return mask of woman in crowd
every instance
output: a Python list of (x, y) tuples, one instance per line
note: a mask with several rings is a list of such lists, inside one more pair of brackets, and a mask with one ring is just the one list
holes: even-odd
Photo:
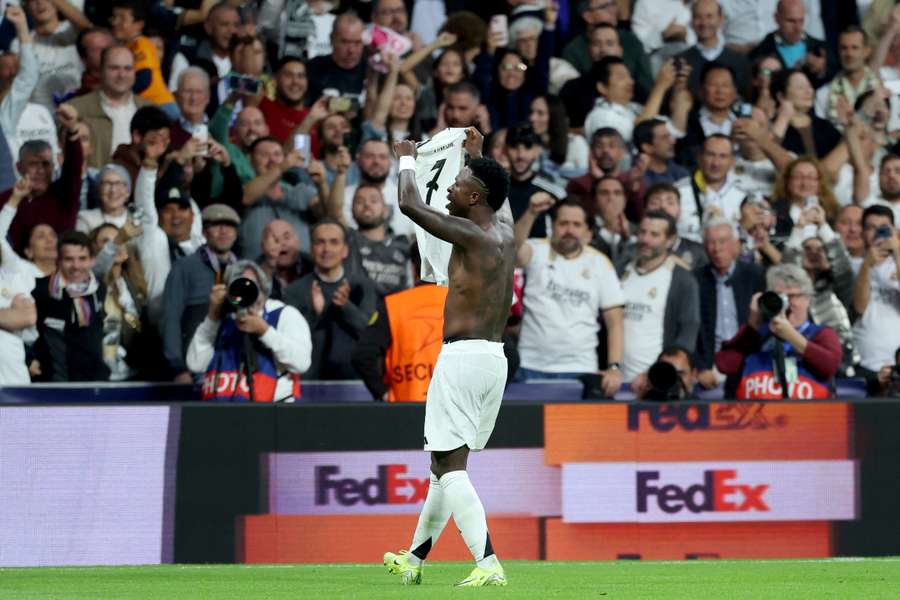
[(829, 222), (833, 223), (837, 217), (840, 206), (833, 193), (830, 179), (816, 159), (809, 157), (800, 157), (790, 162), (777, 179), (771, 200), (777, 219), (775, 227), (777, 236), (785, 238), (792, 232), (794, 223), (799, 221), (803, 209), (815, 203), (822, 207)]
[(584, 137), (579, 134), (570, 132), (568, 116), (561, 100), (557, 96), (541, 95), (532, 100), (529, 118), (535, 132), (541, 137), (545, 151), (541, 158), (542, 170), (567, 178), (577, 177), (586, 173), (588, 166), (589, 147)]
[(822, 160), (841, 142), (842, 136), (832, 123), (816, 115), (814, 110), (815, 98), (815, 91), (807, 75), (802, 70), (782, 70), (771, 75), (770, 92), (778, 105), (776, 116), (772, 126), (776, 136), (782, 139), (782, 146), (788, 151), (798, 155), (810, 155)]
[(110, 162), (101, 169), (98, 177), (99, 197), (99, 207), (94, 209), (86, 209), (79, 211), (76, 229), (85, 233), (90, 233), (105, 222), (121, 228), (129, 217), (127, 206), (131, 195), (131, 182), (128, 172), (121, 166)]

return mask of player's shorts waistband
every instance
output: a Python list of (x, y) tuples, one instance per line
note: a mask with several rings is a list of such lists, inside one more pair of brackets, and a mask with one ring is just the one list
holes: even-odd
[(474, 354), (478, 353), (489, 354), (505, 357), (503, 350), (503, 343), (490, 341), (480, 338), (472, 338), (457, 336), (452, 336), (445, 339), (441, 350), (441, 354)]

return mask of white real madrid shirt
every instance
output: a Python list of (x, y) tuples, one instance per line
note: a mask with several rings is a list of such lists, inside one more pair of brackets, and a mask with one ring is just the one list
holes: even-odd
[[(0, 385), (29, 385), (30, 378), (26, 363), (25, 342), (33, 343), (37, 337), (37, 328), (33, 326), (19, 331), (7, 331), (0, 328)], [(0, 242), (0, 309), (5, 309), (10, 307), (14, 298), (20, 294), (30, 298), (35, 285), (35, 267), (18, 256), (4, 238)]]
[(853, 326), (854, 341), (859, 351), (862, 367), (876, 372), (886, 365), (894, 364), (894, 354), (900, 344), (900, 282), (898, 282), (896, 264), (891, 257), (870, 268), (870, 299), (865, 311)]
[(592, 373), (598, 370), (597, 352), (600, 311), (624, 305), (624, 300), (619, 281), (614, 268), (606, 256), (587, 245), (577, 257), (568, 260), (554, 252), (548, 239), (529, 239), (525, 242), (531, 246), (533, 256), (525, 268), (526, 282), (523, 301), (524, 312), (519, 345), (521, 364), (524, 368), (553, 373)]
[(654, 363), (662, 350), (663, 342), (665, 308), (675, 266), (674, 258), (669, 257), (663, 264), (651, 272), (642, 275), (636, 268), (636, 263), (629, 264), (622, 278), (622, 286), (625, 298), (624, 327), (623, 377), (625, 382), (631, 382), (636, 375), (645, 371)]

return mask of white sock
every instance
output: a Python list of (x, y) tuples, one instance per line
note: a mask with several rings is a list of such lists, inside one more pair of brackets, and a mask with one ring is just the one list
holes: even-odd
[(408, 556), (408, 562), (414, 566), (419, 566), (425, 559), (442, 532), (450, 517), (450, 510), (444, 499), (443, 489), (436, 475), (431, 472), (429, 490), (420, 515)]
[(465, 470), (459, 470), (444, 474), (440, 479), (444, 494), (444, 501), (449, 508), (465, 542), (479, 567), (488, 568), (493, 567), (499, 564), (490, 544), (484, 508)]

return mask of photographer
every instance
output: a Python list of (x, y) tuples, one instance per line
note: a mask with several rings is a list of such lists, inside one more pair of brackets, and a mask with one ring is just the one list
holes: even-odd
[[(196, 373), (204, 372), (202, 398), (206, 400), (240, 402), (293, 401), (300, 396), (299, 375), (307, 370), (311, 361), (311, 340), (309, 328), (305, 320), (296, 309), (269, 297), (272, 283), (259, 266), (251, 261), (242, 260), (229, 265), (225, 273), (226, 284), (215, 284), (210, 292), (208, 315), (196, 331), (188, 348), (186, 360), (189, 369)], [(247, 372), (252, 372), (252, 378), (248, 381)]]
[(696, 379), (696, 372), (690, 352), (684, 348), (676, 346), (672, 346), (663, 349), (656, 361), (647, 371), (636, 376), (631, 384), (631, 388), (637, 400), (681, 400), (695, 397), (694, 390)]
[[(809, 311), (813, 287), (810, 278), (800, 266), (786, 264), (770, 268), (766, 276), (768, 292), (756, 294), (752, 297), (748, 322), (742, 326), (735, 337), (724, 343), (715, 360), (717, 368), (726, 375), (742, 374), (736, 395), (737, 399), (814, 399), (827, 398), (832, 395), (831, 382), (841, 363), (842, 355), (840, 339), (832, 328), (817, 325), (810, 320)], [(783, 391), (786, 383), (787, 393)]]

